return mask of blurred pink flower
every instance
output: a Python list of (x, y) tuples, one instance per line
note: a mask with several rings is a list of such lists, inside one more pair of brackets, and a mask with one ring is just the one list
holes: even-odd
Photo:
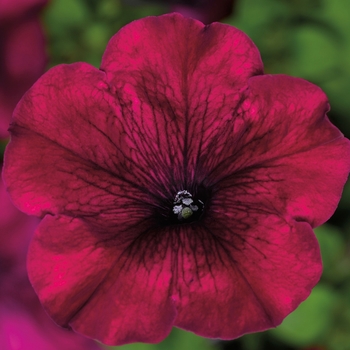
[(207, 26), (177, 13), (135, 21), (121, 29), (109, 42), (99, 70), (85, 63), (57, 66), (42, 76), (24, 96), (16, 109), (11, 130), (11, 141), (5, 152), (4, 179), (14, 202), (26, 213), (43, 217), (29, 249), (28, 263), (29, 275), (43, 305), (57, 323), (109, 344), (162, 341), (174, 325), (207, 337), (227, 339), (276, 326), (306, 298), (321, 276), (322, 266), (318, 243), (312, 229), (328, 220), (338, 204), (350, 167), (350, 143), (329, 120), (326, 114), (329, 108), (327, 98), (320, 88), (304, 80), (283, 75), (264, 75), (259, 51), (244, 33), (228, 25), (216, 23)]
[(29, 242), (36, 227), (39, 223), (39, 219), (25, 215), (13, 206), (6, 192), (2, 181), (0, 181), (0, 294), (0, 350), (7, 350), (98, 350), (99, 348), (96, 343), (73, 332), (57, 326), (46, 314), (28, 280), (26, 268), (26, 256)]
[(0, 138), (5, 138), (9, 135), (7, 131), (10, 122), (12, 113), (15, 106), (23, 94), (37, 79), (44, 71), (47, 59), (45, 51), (45, 43), (43, 31), (40, 24), (39, 17), (40, 11), (47, 2), (47, 0), (0, 0)]

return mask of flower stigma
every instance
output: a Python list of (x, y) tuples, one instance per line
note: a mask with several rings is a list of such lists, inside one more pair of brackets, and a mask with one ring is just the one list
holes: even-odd
[(187, 222), (195, 220), (199, 218), (203, 211), (204, 207), (204, 203), (200, 200), (195, 201), (191, 193), (186, 190), (182, 190), (177, 193), (174, 200), (173, 213), (177, 215), (177, 219), (181, 222)]

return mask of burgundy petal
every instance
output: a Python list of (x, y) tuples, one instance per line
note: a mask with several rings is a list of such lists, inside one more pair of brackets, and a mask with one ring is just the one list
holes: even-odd
[[(46, 216), (40, 225), (32, 242), (28, 256), (28, 268), (31, 281), (43, 305), (59, 324), (65, 326), (69, 324), (77, 331), (102, 341), (107, 344), (121, 344), (140, 341), (149, 342), (158, 342), (166, 337), (172, 327), (176, 313), (173, 303), (169, 297), (169, 288), (172, 274), (166, 252), (156, 262), (158, 253), (148, 265), (141, 262), (135, 263), (128, 246), (118, 244), (112, 240), (105, 242), (98, 240), (93, 232), (79, 220), (65, 217), (56, 217)], [(37, 260), (40, 255), (43, 259)], [(72, 242), (72, 234), (75, 238)]]
[[(118, 78), (126, 77), (126, 74), (132, 74), (127, 84), (139, 87), (147, 83), (158, 87), (160, 96), (167, 97), (171, 96), (183, 104), (199, 86), (203, 89), (203, 97), (210, 91), (221, 93), (227, 87), (238, 89), (246, 83), (246, 79), (252, 75), (261, 74), (263, 68), (259, 52), (253, 42), (241, 31), (229, 25), (215, 23), (206, 26), (195, 20), (185, 18), (179, 14), (174, 13), (157, 17), (148, 17), (134, 22), (124, 27), (109, 41), (102, 60), (101, 69), (105, 70), (110, 81), (117, 82)], [(206, 86), (206, 82), (211, 82), (210, 86)], [(140, 84), (132, 84), (135, 80)]]
[(326, 96), (318, 87), (301, 79), (284, 76), (271, 76), (265, 75), (249, 79), (249, 88), (244, 92), (241, 105), (238, 109), (235, 120), (226, 130), (226, 136), (222, 135), (225, 142), (216, 145), (216, 157), (212, 153), (210, 144), (203, 153), (201, 169), (207, 174), (206, 183), (214, 187), (218, 193), (223, 193), (218, 202), (229, 199), (236, 202), (244, 211), (251, 206), (269, 210), (273, 215), (278, 214), (282, 217), (305, 221), (314, 227), (324, 223), (334, 213), (350, 169), (350, 145), (337, 128), (331, 124), (326, 114), (329, 108)]
[[(108, 196), (107, 202), (117, 201), (118, 193), (125, 195), (125, 191), (118, 179), (129, 182), (128, 192), (137, 186), (140, 193), (129, 195), (134, 198), (140, 198), (150, 182), (161, 181), (156, 193), (163, 196), (178, 191), (171, 183), (184, 183), (187, 176), (193, 177), (197, 175), (192, 170), (201, 151), (203, 140), (211, 137), (211, 127), (216, 114), (217, 102), (222, 106), (221, 113), (230, 112), (239, 101), (239, 92), (248, 77), (262, 70), (259, 54), (252, 42), (241, 32), (229, 26), (216, 24), (206, 28), (199, 22), (183, 18), (179, 15), (166, 15), (161, 18), (152, 17), (134, 22), (120, 31), (111, 41), (104, 56), (102, 68), (106, 70), (106, 75), (86, 64), (77, 64), (57, 67), (46, 74), (23, 98), (15, 113), (15, 126), (13, 130), (13, 142), (24, 138), (23, 133), (31, 137), (31, 151), (25, 143), (21, 148), (16, 146), (18, 156), (12, 155), (8, 168), (23, 175), (16, 179), (8, 180), (9, 190), (19, 208), (31, 214), (42, 215), (50, 206), (50, 211), (73, 211), (77, 216), (79, 210), (92, 215), (101, 209), (90, 205), (92, 193), (86, 193), (87, 183), (97, 183), (84, 168), (79, 176), (70, 177), (74, 183), (63, 193), (57, 183), (60, 179), (52, 177), (50, 172), (43, 173), (40, 169), (52, 167), (59, 160), (41, 156), (35, 149), (46, 147), (55, 148), (45, 151), (61, 158), (78, 156), (88, 162), (92, 168), (98, 168), (97, 172), (105, 171), (101, 195), (97, 194), (98, 199)], [(171, 62), (163, 61), (171, 52), (151, 56), (149, 60), (142, 55), (142, 61), (137, 53), (141, 48), (148, 53), (157, 53), (155, 45), (162, 45), (168, 42), (168, 37), (161, 38), (165, 43), (153, 39), (159, 35), (159, 25), (167, 25), (176, 42), (185, 32), (179, 33), (177, 26), (193, 33), (188, 42)], [(134, 54), (124, 36), (129, 35), (138, 37), (141, 33), (146, 37), (135, 40)], [(61, 178), (78, 173), (67, 169), (58, 169)], [(23, 153), (38, 153), (39, 160), (33, 161), (32, 156), (23, 158)], [(186, 164), (185, 172), (168, 171), (174, 166), (180, 170), (185, 160)], [(23, 187), (27, 196), (18, 201), (16, 192), (22, 192)], [(159, 68), (163, 63), (165, 76), (159, 76)], [(191, 103), (187, 109), (184, 94), (189, 96)], [(158, 167), (155, 172), (149, 170), (153, 165), (149, 162), (157, 163)], [(84, 198), (84, 203), (77, 208), (78, 198)], [(229, 97), (220, 92), (226, 87), (229, 91)], [(140, 131), (139, 115), (145, 119)], [(189, 47), (194, 47), (190, 57), (186, 57)], [(66, 132), (58, 134), (56, 128), (64, 128)], [(37, 200), (32, 201), (33, 193), (40, 194)], [(231, 56), (235, 56), (235, 61), (228, 65)], [(231, 101), (230, 106), (224, 106), (227, 99)], [(80, 168), (81, 160), (74, 163)], [(51, 189), (61, 191), (55, 195)], [(64, 150), (70, 151), (63, 157)], [(143, 68), (144, 62), (151, 62)], [(121, 170), (118, 164), (125, 164)], [(217, 62), (217, 57), (221, 57), (221, 62)], [(113, 187), (107, 192), (106, 187)], [(204, 86), (200, 91), (198, 85)], [(144, 202), (150, 199), (143, 197)]]
[[(48, 212), (53, 213), (61, 212), (74, 216), (81, 216), (97, 221), (102, 225), (113, 226), (117, 223), (121, 225), (121, 216), (123, 216), (126, 224), (142, 214), (147, 208), (142, 208), (147, 195), (140, 191), (140, 185), (118, 165), (124, 161), (119, 146), (122, 142), (120, 134), (120, 122), (115, 116), (112, 108), (114, 104), (103, 81), (104, 73), (87, 64), (78, 64), (58, 66), (43, 76), (24, 97), (16, 110), (16, 122), (11, 141), (6, 152), (13, 154), (6, 159), (7, 169), (4, 173), (4, 178), (17, 206), (29, 214), (41, 216)], [(132, 198), (133, 208), (139, 204), (140, 210), (130, 209), (126, 215), (122, 215)], [(7, 172), (18, 172), (18, 177), (7, 176)], [(126, 176), (130, 177), (130, 184), (123, 181)], [(56, 132), (63, 127), (64, 133)], [(61, 183), (67, 184), (62, 188)], [(32, 116), (29, 120), (28, 115)]]
[[(38, 300), (31, 300), (32, 304), (31, 311), (24, 307), (19, 302), (15, 303), (10, 300), (4, 300), (0, 301), (0, 342), (2, 350), (26, 350), (30, 349), (41, 350), (99, 350), (100, 348), (97, 344), (89, 339), (82, 337), (75, 333), (57, 326), (47, 315), (42, 308)], [(36, 297), (33, 290), (30, 292)]]
[(228, 214), (224, 217), (218, 217), (223, 213), (210, 215), (206, 218), (202, 229), (194, 235), (187, 231), (187, 237), (182, 241), (187, 242), (179, 251), (178, 283), (174, 292), (178, 314), (174, 325), (194, 332), (200, 335), (213, 338), (232, 339), (249, 332), (260, 331), (276, 326), (310, 294), (311, 289), (319, 280), (322, 270), (320, 252), (316, 238), (309, 224), (295, 221), (287, 223), (282, 219), (262, 212), (257, 215), (240, 212), (234, 207), (229, 207), (223, 203), (223, 208)]
[[(248, 77), (262, 73), (262, 64), (259, 53), (253, 43), (245, 34), (233, 27), (216, 23), (206, 26), (198, 21), (184, 18), (178, 14), (150, 17), (135, 22), (121, 29), (110, 41), (104, 54), (101, 67), (106, 73), (106, 79), (119, 105), (120, 119), (125, 120), (123, 125), (124, 143), (123, 152), (143, 169), (144, 173), (149, 174), (151, 183), (159, 182), (159, 193), (175, 193), (181, 188), (185, 188), (195, 177), (200, 183), (202, 175), (197, 173), (199, 157), (213, 138), (216, 140), (233, 118), (232, 114), (240, 103), (241, 92), (246, 86)], [(133, 164), (127, 165), (131, 174), (141, 172)]]
[(36, 217), (31, 217), (20, 212), (12, 203), (6, 191), (2, 180), (0, 178), (0, 224), (1, 232), (0, 259), (14, 259), (18, 261), (22, 261), (25, 260), (26, 253), (28, 248), (29, 242), (39, 221)]

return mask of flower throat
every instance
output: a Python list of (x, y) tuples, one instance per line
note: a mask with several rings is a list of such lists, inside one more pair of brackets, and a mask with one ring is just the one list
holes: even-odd
[(173, 213), (173, 221), (179, 223), (188, 223), (198, 221), (202, 214), (204, 209), (204, 203), (202, 200), (194, 198), (191, 193), (186, 190), (180, 190), (176, 195), (174, 200), (172, 209)]

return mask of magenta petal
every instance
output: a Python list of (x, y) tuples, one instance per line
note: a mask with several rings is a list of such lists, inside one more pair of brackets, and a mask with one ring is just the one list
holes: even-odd
[[(99, 231), (114, 230), (117, 224), (120, 231), (126, 231), (128, 227), (135, 225), (135, 219), (142, 217), (144, 212), (149, 210), (141, 207), (143, 194), (135, 189), (129, 189), (129, 197), (125, 197), (125, 187), (121, 181), (109, 171), (105, 170), (92, 162), (79, 157), (74, 153), (56, 143), (23, 128), (18, 128), (17, 135), (13, 135), (11, 143), (7, 146), (7, 154), (12, 153), (11, 157), (6, 157), (7, 170), (4, 171), (4, 179), (8, 186), (16, 205), (22, 210), (29, 214), (42, 216), (48, 213), (62, 213), (66, 215), (81, 217), (85, 220), (99, 224)], [(19, 176), (15, 178), (11, 177), (12, 172), (18, 172)], [(129, 207), (133, 203), (132, 208), (126, 213), (125, 207)], [(64, 188), (60, 185), (65, 182)], [(56, 176), (51, 176), (53, 171)], [(41, 171), (48, 168), (48, 171)]]
[(73, 332), (62, 328), (56, 325), (47, 315), (42, 308), (32, 289), (30, 290), (34, 297), (31, 301), (30, 310), (23, 307), (18, 300), (16, 304), (11, 300), (4, 300), (0, 305), (0, 342), (2, 350), (59, 350), (99, 350), (100, 348), (96, 343)]
[[(158, 87), (159, 96), (170, 97), (174, 98), (181, 103), (185, 103), (182, 93), (193, 93), (200, 85), (203, 89), (203, 97), (209, 90), (214, 94), (220, 90), (221, 94), (225, 86), (238, 89), (246, 83), (246, 79), (252, 75), (261, 74), (263, 68), (259, 52), (247, 35), (232, 26), (216, 23), (206, 26), (202, 23), (192, 19), (188, 19), (179, 14), (170, 14), (157, 17), (148, 17), (131, 23), (120, 30), (109, 42), (102, 60), (101, 69), (105, 70), (110, 79), (116, 82), (117, 77), (126, 78), (126, 74), (130, 74), (129, 84), (137, 80), (139, 87), (146, 83)], [(205, 86), (209, 80), (213, 84)], [(153, 90), (152, 94), (157, 91)]]
[[(176, 303), (178, 314), (175, 325), (207, 337), (232, 339), (249, 332), (260, 331), (276, 326), (310, 294), (311, 289), (319, 280), (322, 270), (320, 252), (316, 238), (308, 224), (296, 222), (287, 223), (278, 218), (261, 214), (252, 218), (229, 209), (234, 216), (235, 220), (228, 218), (215, 222), (219, 217), (208, 217), (211, 225), (206, 224), (200, 237), (189, 239), (189, 245), (181, 250), (178, 283)], [(207, 237), (204, 241), (201, 237)]]
[[(50, 216), (46, 216), (38, 227), (28, 253), (28, 264), (29, 277), (44, 306), (60, 325), (67, 326), (70, 320), (89, 298), (108, 273), (115, 259), (112, 259), (111, 251), (99, 246), (96, 238), (80, 220), (63, 217), (57, 218)], [(72, 232), (77, 236), (71, 241)], [(36, 259), (41, 255), (43, 259)]]
[(29, 243), (30, 240), (39, 221), (36, 217), (31, 217), (24, 214), (17, 209), (12, 203), (6, 191), (2, 180), (0, 178), (0, 222), (1, 234), (0, 257), (10, 256), (11, 257), (16, 257), (16, 260), (24, 260)]
[[(262, 64), (259, 53), (252, 41), (242, 32), (233, 27), (216, 23), (206, 26), (198, 21), (187, 19), (178, 14), (172, 14), (159, 17), (148, 17), (125, 26), (110, 40), (102, 60), (101, 69), (106, 72), (106, 80), (119, 105), (117, 109), (119, 119), (126, 121), (122, 124), (123, 136), (122, 151), (140, 167), (125, 163), (131, 174), (135, 174), (140, 182), (144, 182), (145, 176), (150, 183), (160, 182), (159, 189), (160, 193), (175, 192), (174, 183), (182, 184), (193, 181), (195, 176), (200, 183), (205, 173), (198, 167), (202, 153), (209, 149), (219, 154), (221, 150), (218, 141), (234, 118), (234, 114), (241, 101), (241, 90), (245, 88), (249, 77), (262, 73)], [(158, 168), (153, 170), (156, 163)]]
[[(120, 180), (125, 170), (118, 165), (124, 160), (119, 147), (120, 121), (115, 118), (113, 110), (114, 103), (107, 91), (106, 85), (103, 81), (104, 73), (89, 65), (80, 63), (59, 66), (45, 74), (22, 99), (16, 110), (12, 138), (6, 152), (12, 155), (6, 159), (7, 166), (4, 172), (4, 179), (8, 186), (16, 205), (22, 210), (29, 214), (41, 216), (48, 212), (53, 213), (63, 212), (75, 216), (84, 216), (111, 226), (111, 221), (115, 222), (117, 211), (125, 211), (120, 207), (127, 205), (128, 200), (125, 194), (125, 183)], [(138, 189), (128, 188), (128, 195), (141, 203), (144, 196)], [(133, 217), (132, 212), (123, 218), (130, 221)], [(10, 177), (13, 172), (19, 173), (19, 177)], [(56, 133), (61, 128), (65, 129), (63, 133)], [(63, 191), (62, 183), (66, 184)], [(104, 209), (101, 213), (101, 203)], [(120, 216), (117, 220), (120, 226)], [(35, 100), (34, 106), (30, 101)], [(131, 180), (136, 185), (136, 180)], [(28, 115), (32, 116), (29, 120)]]
[(227, 143), (222, 145), (221, 154), (213, 160), (209, 155), (205, 158), (203, 167), (213, 168), (206, 182), (217, 184), (217, 189), (224, 192), (222, 200), (233, 198), (246, 208), (258, 206), (262, 210), (268, 210), (273, 214), (278, 213), (282, 216), (291, 216), (297, 220), (307, 221), (314, 227), (324, 223), (333, 213), (338, 203), (350, 169), (350, 144), (336, 127), (331, 124), (326, 114), (329, 108), (327, 98), (320, 88), (304, 80), (281, 75), (273, 76), (252, 77), (249, 81), (249, 87), (243, 94), (243, 102), (237, 112), (236, 120), (227, 133), (233, 132), (233, 136)]
[[(171, 275), (168, 261), (162, 261), (153, 264), (151, 268), (146, 268), (142, 263), (136, 264), (131, 263), (127, 247), (120, 245), (115, 247), (114, 242), (100, 242), (89, 228), (78, 220), (64, 217), (56, 218), (48, 216), (40, 224), (30, 247), (28, 258), (29, 277), (43, 305), (49, 313), (59, 324), (65, 326), (69, 324), (77, 331), (90, 337), (99, 339), (107, 344), (122, 344), (138, 341), (157, 342), (165, 338), (170, 331), (175, 317), (175, 311), (172, 301), (168, 298)], [(43, 259), (38, 260), (38, 256), (42, 255)], [(73, 234), (76, 238), (72, 241)]]
[[(130, 263), (125, 257), (117, 264), (113, 268), (98, 289), (70, 323), (74, 330), (81, 333), (100, 340), (109, 345), (120, 345), (135, 342), (157, 343), (163, 340), (171, 331), (177, 313), (173, 302), (169, 297), (169, 292), (172, 274), (170, 270), (169, 261), (160, 261), (152, 266), (151, 271), (141, 264)], [(101, 314), (101, 318), (95, 316)]]
[[(24, 97), (15, 110), (12, 141), (7, 151), (12, 154), (5, 171), (5, 180), (17, 206), (29, 214), (42, 215), (47, 212), (56, 213), (63, 210), (66, 214), (100, 216), (100, 200), (105, 201), (107, 207), (118, 206), (118, 194), (124, 194), (125, 187), (118, 179), (127, 180), (131, 191), (139, 186), (137, 193), (131, 193), (131, 197), (149, 201), (142, 193), (149, 183), (162, 180), (158, 191), (163, 194), (176, 191), (171, 182), (178, 181), (184, 182), (184, 172), (169, 170), (174, 164), (179, 170), (184, 160), (183, 150), (187, 147), (191, 149), (187, 156), (190, 169), (198, 160), (197, 156), (201, 151), (203, 139), (213, 138), (210, 128), (217, 114), (217, 103), (223, 106), (221, 112), (230, 113), (239, 100), (239, 92), (248, 77), (262, 71), (262, 65), (258, 51), (247, 36), (233, 27), (216, 24), (206, 27), (199, 22), (184, 18), (179, 15), (165, 15), (160, 22), (169, 27), (168, 34), (156, 41), (160, 18), (152, 17), (130, 23), (111, 39), (103, 59), (102, 68), (106, 73), (82, 63), (56, 67), (43, 76)], [(176, 60), (164, 62), (162, 54), (153, 46), (168, 43), (168, 35), (173, 34), (173, 42), (181, 38), (178, 28), (191, 33), (188, 44), (195, 47), (201, 52), (193, 51), (190, 58), (186, 57), (187, 47), (182, 47), (182, 52), (176, 51)], [(98, 174), (104, 185), (94, 188), (95, 195), (87, 185), (96, 183), (97, 177), (89, 174)], [(130, 41), (123, 36), (136, 34), (145, 36), (134, 41), (134, 46), (129, 47)], [(148, 59), (135, 54), (142, 49), (153, 55)], [(190, 95), (190, 109), (186, 112), (186, 103), (183, 99), (183, 93)], [(149, 170), (152, 165), (149, 158), (158, 164), (157, 172)], [(59, 183), (71, 182), (64, 194)], [(183, 112), (194, 115), (189, 125)], [(7, 173), (17, 172), (23, 175), (12, 179)], [(144, 120), (144, 130), (140, 131), (140, 114)], [(75, 170), (66, 166), (74, 162), (79, 169)], [(229, 97), (221, 93), (225, 86), (229, 91)], [(175, 127), (171, 126), (175, 119), (174, 113), (179, 114)], [(159, 75), (161, 63), (166, 74)], [(235, 60), (229, 64), (225, 64), (234, 54)], [(42, 149), (48, 156), (42, 157), (38, 149)], [(189, 131), (197, 136), (187, 139)], [(232, 102), (227, 106), (223, 105), (228, 98)], [(17, 201), (24, 188), (26, 194)], [(59, 175), (51, 177), (54, 168)], [(41, 168), (52, 170), (43, 174)], [(64, 133), (56, 133), (61, 128), (65, 129)], [(206, 105), (201, 104), (202, 99), (207, 99)], [(197, 175), (192, 171), (188, 175), (192, 177)], [(37, 154), (37, 159), (33, 160), (33, 154)], [(152, 40), (145, 40), (153, 34)], [(198, 91), (198, 85), (204, 87)], [(32, 140), (22, 142), (26, 138)], [(216, 61), (221, 56), (221, 62)], [(139, 32), (141, 26), (144, 30)]]

